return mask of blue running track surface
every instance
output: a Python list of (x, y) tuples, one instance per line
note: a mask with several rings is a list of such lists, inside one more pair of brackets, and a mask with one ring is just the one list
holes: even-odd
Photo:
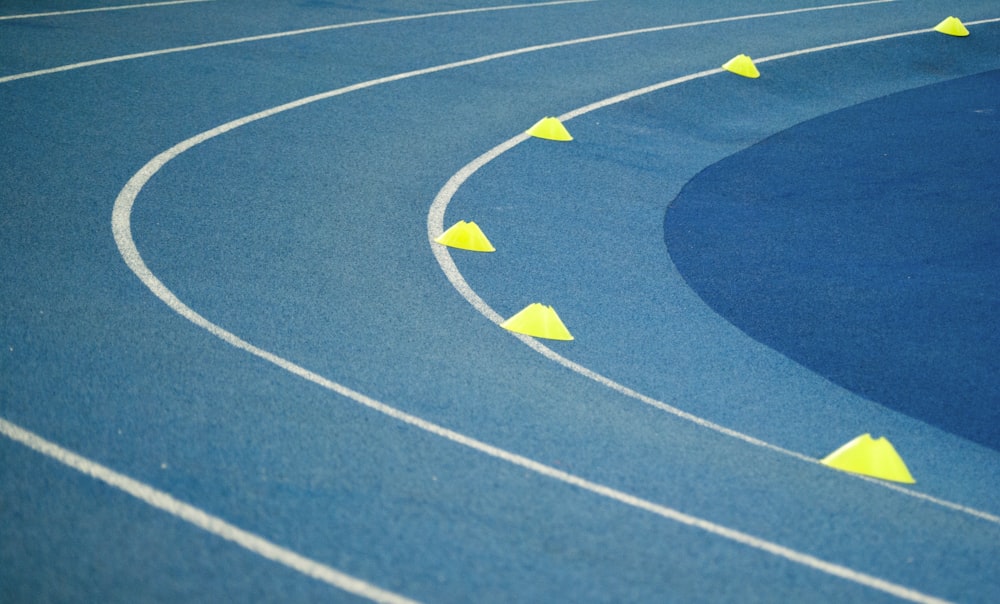
[[(1000, 600), (1000, 431), (997, 136), (1000, 129), (1000, 6), (993, 0), (724, 0), (534, 0), (198, 1), (6, 0), (0, 8), (0, 602), (995, 602)], [(818, 460), (864, 432), (890, 439), (917, 481), (904, 485), (837, 471)], [(535, 301), (553, 306), (575, 338), (567, 343), (514, 335), (497, 324)], [(458, 220), (476, 221), (497, 249), (492, 254), (445, 248), (432, 240)], [(527, 137), (524, 131), (545, 116), (560, 116), (575, 140), (563, 143)], [(719, 67), (742, 52), (754, 58), (762, 77), (745, 79)], [(961, 18), (971, 35), (954, 38), (931, 29), (950, 14)]]

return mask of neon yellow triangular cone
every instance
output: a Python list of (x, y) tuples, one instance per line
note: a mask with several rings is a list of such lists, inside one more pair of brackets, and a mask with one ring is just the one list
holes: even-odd
[(730, 60), (723, 65), (723, 69), (747, 78), (757, 78), (761, 75), (750, 57), (744, 54), (740, 54)]
[(459, 221), (435, 239), (435, 242), (450, 247), (473, 251), (484, 252), (493, 252), (495, 249), (478, 225), (474, 222)]
[(847, 443), (823, 459), (821, 463), (830, 467), (840, 470), (896, 482), (912, 484), (916, 482), (903, 461), (891, 443), (884, 436), (873, 440), (870, 434), (864, 434)]
[(572, 141), (573, 138), (561, 122), (556, 117), (545, 117), (538, 122), (526, 132), (530, 135), (539, 138), (557, 141)]
[(539, 303), (533, 303), (502, 323), (501, 327), (510, 331), (536, 337), (549, 339), (569, 341), (574, 339), (553, 308)]
[(949, 16), (934, 28), (935, 31), (948, 35), (959, 37), (969, 36), (969, 31), (959, 19), (953, 16)]

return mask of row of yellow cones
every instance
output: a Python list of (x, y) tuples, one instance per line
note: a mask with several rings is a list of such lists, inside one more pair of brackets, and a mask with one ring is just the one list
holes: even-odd
[[(760, 73), (750, 57), (744, 54), (740, 54), (725, 63), (722, 68), (733, 73), (749, 78), (756, 78), (760, 77)], [(949, 16), (932, 29), (937, 32), (956, 37), (964, 37), (969, 36), (969, 32), (961, 20), (953, 16)]]
[[(821, 460), (824, 465), (844, 471), (902, 483), (916, 483), (907, 467), (891, 443), (884, 437), (874, 439), (867, 433), (852, 440)], [(533, 303), (503, 322), (500, 326), (510, 331), (536, 337), (560, 340), (574, 340), (572, 336), (553, 308), (539, 303)], [(435, 240), (439, 244), (460, 249), (492, 253), (495, 249), (478, 225), (474, 222), (459, 221)], [(544, 118), (551, 121), (556, 118)]]
[[(533, 303), (503, 323), (502, 327), (520, 333), (536, 337), (559, 340), (572, 340), (573, 338), (552, 307)], [(492, 252), (496, 250), (486, 236), (475, 222), (459, 221), (436, 239), (439, 244), (461, 249), (482, 252)], [(526, 131), (528, 135), (542, 139), (567, 142), (574, 139), (561, 122), (556, 117), (545, 117)], [(723, 65), (723, 69), (750, 78), (756, 78), (761, 75), (750, 57), (741, 53)], [(947, 35), (962, 37), (969, 35), (969, 31), (959, 19), (953, 16), (949, 16), (937, 25), (934, 30)]]
[[(574, 339), (552, 306), (548, 306), (534, 302), (502, 323), (501, 327), (510, 331), (540, 338), (567, 341)], [(476, 222), (467, 222), (463, 220), (455, 224), (435, 239), (436, 243), (455, 248), (479, 252), (492, 252), (496, 250)], [(561, 123), (555, 118), (545, 118), (538, 124), (547, 124), (552, 120), (562, 128)]]
[[(916, 482), (893, 445), (884, 437), (874, 439), (866, 433), (850, 441), (820, 460), (821, 464), (843, 471), (896, 482), (912, 484)], [(540, 338), (569, 341), (574, 339), (552, 306), (533, 303), (500, 324), (509, 331)], [(480, 252), (494, 252), (495, 248), (477, 224), (463, 220), (455, 224), (435, 239), (437, 243), (454, 248)], [(572, 141), (573, 137), (556, 117), (544, 117), (525, 133), (536, 138), (557, 141)], [(723, 69), (748, 78), (758, 78), (760, 74), (749, 55), (740, 54), (724, 64)], [(954, 16), (949, 16), (933, 29), (938, 32), (957, 37), (969, 36), (969, 32), (962, 22)]]
[[(907, 467), (891, 443), (884, 436), (874, 440), (870, 434), (863, 434), (842, 446), (821, 460), (822, 464), (839, 470), (886, 480), (911, 484), (915, 482)], [(574, 340), (572, 336), (552, 306), (533, 303), (500, 324), (509, 331), (536, 337), (559, 340)], [(434, 240), (438, 243), (455, 248), (480, 252), (494, 252), (495, 248), (478, 225), (474, 222), (459, 221)], [(556, 118), (545, 118), (535, 126), (544, 129), (554, 128), (553, 122), (563, 128)]]

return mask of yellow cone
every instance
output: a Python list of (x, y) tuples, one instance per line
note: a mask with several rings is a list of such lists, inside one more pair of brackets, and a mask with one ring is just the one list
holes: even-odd
[(435, 242), (447, 246), (466, 250), (482, 252), (493, 252), (495, 249), (478, 225), (474, 222), (459, 221), (435, 239)]
[(953, 16), (949, 16), (935, 27), (935, 31), (948, 35), (959, 37), (969, 36), (969, 32), (962, 22), (957, 18)]
[(539, 303), (533, 303), (501, 324), (501, 327), (510, 331), (541, 338), (569, 341), (574, 339), (552, 307), (543, 305)]
[(744, 54), (740, 54), (730, 60), (723, 65), (723, 69), (747, 78), (757, 78), (761, 75), (750, 57)]
[(556, 117), (545, 117), (530, 128), (527, 132), (530, 135), (539, 138), (557, 141), (572, 141), (573, 138), (561, 122)]
[(911, 484), (916, 482), (893, 446), (886, 438), (872, 439), (871, 434), (863, 434), (844, 445), (823, 459), (820, 463), (836, 469), (886, 480)]

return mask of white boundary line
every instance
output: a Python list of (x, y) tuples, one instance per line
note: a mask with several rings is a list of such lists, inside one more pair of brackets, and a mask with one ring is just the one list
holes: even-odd
[(265, 558), (332, 586), (370, 600), (392, 604), (410, 604), (414, 601), (366, 582), (299, 554), (231, 524), (220, 518), (175, 498), (170, 495), (66, 449), (0, 417), (0, 434), (62, 464), (126, 493), (149, 505)]
[[(453, 286), (474, 308), (489, 320), (499, 325), (505, 320), (468, 285), (454, 261), (447, 247), (438, 244), (434, 241), (444, 231), (444, 215), (451, 200), (460, 187), (477, 171), (494, 159), (531, 137), (525, 133), (520, 133), (483, 154), (469, 163), (452, 176), (435, 198), (429, 210), (427, 224), (430, 246), (442, 270)], [(511, 332), (516, 337), (538, 353), (568, 369), (593, 380), (619, 393), (706, 428), (773, 451), (810, 463), (819, 463), (818, 459), (779, 446), (710, 421), (638, 392), (592, 370), (564, 357), (532, 337)], [(670, 80), (614, 96), (563, 114), (558, 119), (565, 121), (646, 94), (680, 84), (724, 72), (723, 68), (715, 68)], [(1000, 516), (932, 496), (891, 483), (855, 474), (846, 474), (918, 499), (1000, 525)], [(826, 45), (768, 56), (754, 60), (757, 64), (819, 52), (932, 32), (934, 28), (928, 28)], [(967, 26), (1000, 22), (998, 18), (969, 22)]]
[(8, 20), (71, 15), (87, 13), (113, 11), (144, 8), (149, 8), (192, 3), (209, 2), (214, 0), (173, 0), (169, 1), (105, 7), (36, 13), (29, 14), (5, 15), (0, 16), (0, 20)]
[[(409, 425), (494, 458), (624, 504), (776, 556), (797, 564), (911, 601), (920, 602), (943, 602), (938, 598), (780, 545), (587, 480), (459, 433), (397, 409), (317, 374), (275, 354), (255, 346), (203, 317), (185, 304), (156, 277), (142, 259), (131, 233), (131, 212), (138, 195), (147, 182), (172, 159), (199, 144), (239, 127), (303, 105), (385, 83), (547, 48), (570, 45), (571, 41), (516, 50), (399, 74), (365, 82), (306, 98), (232, 121), (181, 142), (153, 158), (129, 180), (116, 199), (112, 215), (112, 230), (122, 258), (139, 279), (158, 297), (178, 314), (229, 344), (371, 409)], [(574, 43), (609, 38), (602, 36), (582, 39)]]
[[(507, 5), (469, 9), (463, 9), (343, 23), (219, 41), (129, 54), (81, 62), (0, 77), (0, 84), (17, 80), (106, 64), (170, 54), (200, 50), (224, 46), (268, 40), (348, 28), (449, 16), (551, 6), (594, 2), (599, 0), (555, 0), (547, 2)], [(193, 1), (210, 1), (208, 0), (189, 0)]]

